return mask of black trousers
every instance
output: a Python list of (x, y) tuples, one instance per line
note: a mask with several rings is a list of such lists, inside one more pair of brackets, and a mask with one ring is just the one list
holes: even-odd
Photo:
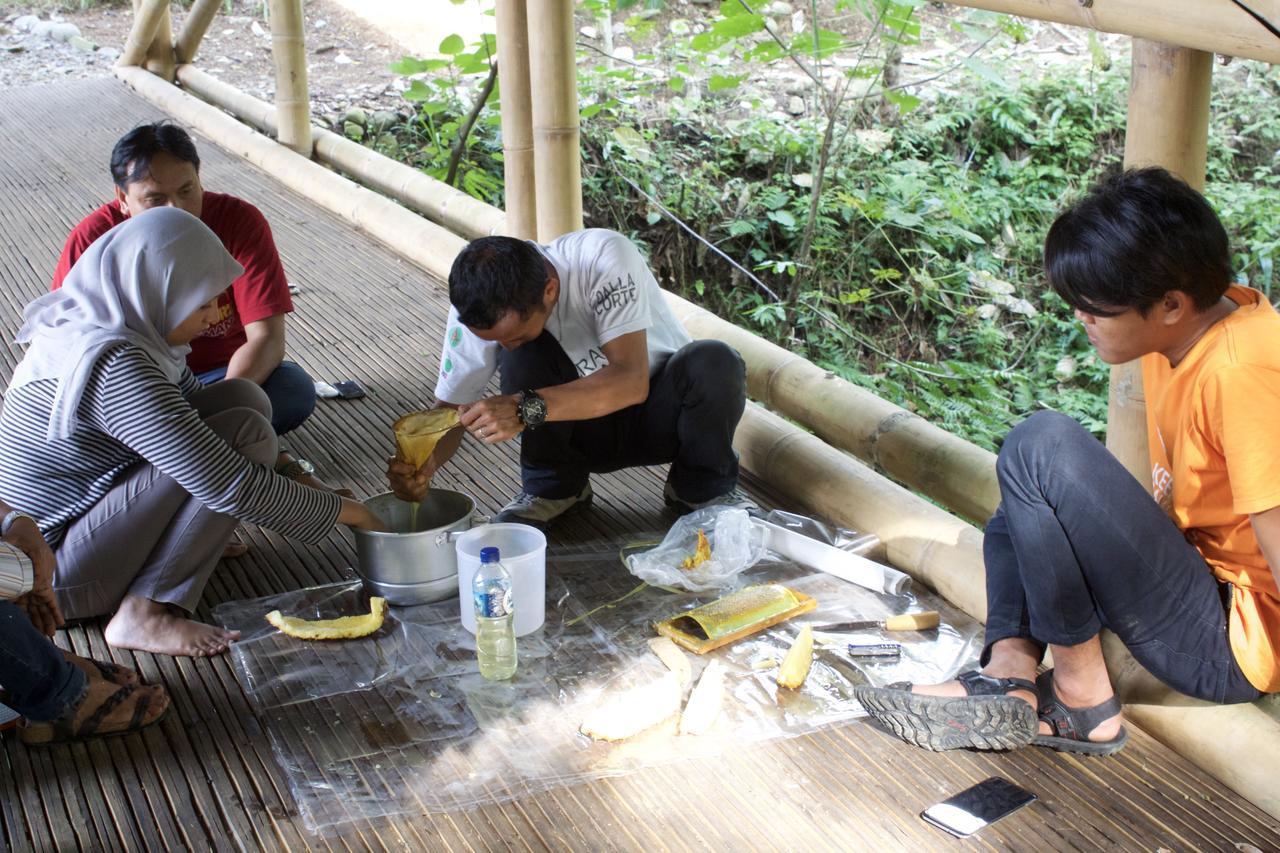
[(57, 647), (34, 627), (22, 610), (11, 601), (0, 601), (0, 685), (6, 694), (5, 704), (32, 720), (47, 721), (56, 719), (85, 694), (87, 682), (83, 673), (65, 659)]
[[(745, 364), (737, 352), (720, 341), (694, 341), (670, 356), (651, 378), (646, 401), (593, 420), (549, 422), (521, 433), (521, 461), (523, 488), (528, 494), (555, 499), (578, 495), (591, 475), (637, 466), (672, 462), (668, 479), (679, 498), (696, 504), (733, 490), (738, 478), (738, 460), (731, 441), (745, 407), (746, 393)], [(504, 395), (563, 384), (579, 378), (576, 368), (555, 338), (545, 331), (537, 339), (499, 355), (500, 384)]]
[(1248, 702), (1262, 695), (1244, 676), (1231, 651), (1227, 623), (1228, 587), (1216, 580), (1202, 556), (1133, 476), (1077, 422), (1061, 414), (1046, 412), (1034, 415), (1010, 432), (996, 462), (1002, 502), (986, 530), (984, 545), (988, 607), (984, 664), (994, 642), (1007, 637), (1027, 638), (1041, 644), (1077, 645), (1096, 635), (1103, 626), (1112, 630), (1144, 667), (1169, 686), (1185, 694), (1218, 703)]

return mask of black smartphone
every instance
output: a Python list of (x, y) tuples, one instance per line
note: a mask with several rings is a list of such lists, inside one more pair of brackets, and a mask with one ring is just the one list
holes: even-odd
[(338, 391), (338, 396), (342, 399), (356, 399), (364, 397), (367, 394), (364, 388), (357, 380), (347, 380), (333, 383), (333, 387)]
[(1037, 799), (1036, 795), (1000, 777), (992, 777), (924, 810), (920, 815), (924, 820), (957, 837), (968, 837), (982, 828), (1029, 804)]

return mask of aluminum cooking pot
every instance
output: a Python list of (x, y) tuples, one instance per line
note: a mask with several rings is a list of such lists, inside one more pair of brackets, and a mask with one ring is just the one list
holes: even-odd
[(414, 512), (413, 505), (387, 493), (367, 499), (364, 504), (390, 528), (391, 532), (354, 531), (358, 558), (357, 572), (373, 594), (384, 596), (390, 604), (406, 606), (447, 599), (457, 593), (457, 571), (456, 552), (450, 535), (468, 531), (474, 524), (488, 522), (488, 517), (477, 515), (474, 500), (466, 494), (432, 487)]

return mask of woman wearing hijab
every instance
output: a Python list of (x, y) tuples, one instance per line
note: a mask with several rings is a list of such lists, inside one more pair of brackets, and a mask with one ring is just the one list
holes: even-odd
[(188, 619), (239, 519), (306, 542), (319, 542), (336, 523), (377, 530), (382, 524), (360, 502), (301, 485), (272, 472), (277, 450), (267, 397), (255, 383), (233, 379), (202, 388), (184, 364), (189, 342), (219, 320), (216, 299), (242, 271), (214, 234), (196, 218), (178, 209), (160, 208), (129, 219), (97, 239), (72, 268), (62, 288), (29, 304), (17, 341), (31, 345), (15, 373), (0, 413), (0, 495), (33, 516), (58, 557), (54, 587), (63, 615), (71, 620), (113, 613), (104, 634), (112, 646), (176, 655), (208, 655), (222, 653), (237, 634)]

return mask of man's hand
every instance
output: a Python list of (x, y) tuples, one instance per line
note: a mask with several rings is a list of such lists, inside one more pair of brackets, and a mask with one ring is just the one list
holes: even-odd
[(387, 478), (392, 491), (401, 500), (411, 502), (420, 502), (429, 490), (431, 477), (434, 473), (433, 459), (429, 459), (419, 468), (415, 469), (412, 465), (394, 456), (388, 459)]
[(52, 637), (63, 620), (52, 586), (56, 565), (56, 557), (33, 520), (21, 517), (15, 520), (4, 540), (23, 551), (33, 562), (34, 585), (31, 591), (15, 600), (16, 604), (24, 610), (35, 627), (47, 636)]
[(461, 422), (464, 428), (479, 440), (487, 444), (496, 444), (512, 439), (525, 428), (518, 415), (518, 395), (497, 395), (480, 400), (472, 404), (460, 406), (458, 410)]

